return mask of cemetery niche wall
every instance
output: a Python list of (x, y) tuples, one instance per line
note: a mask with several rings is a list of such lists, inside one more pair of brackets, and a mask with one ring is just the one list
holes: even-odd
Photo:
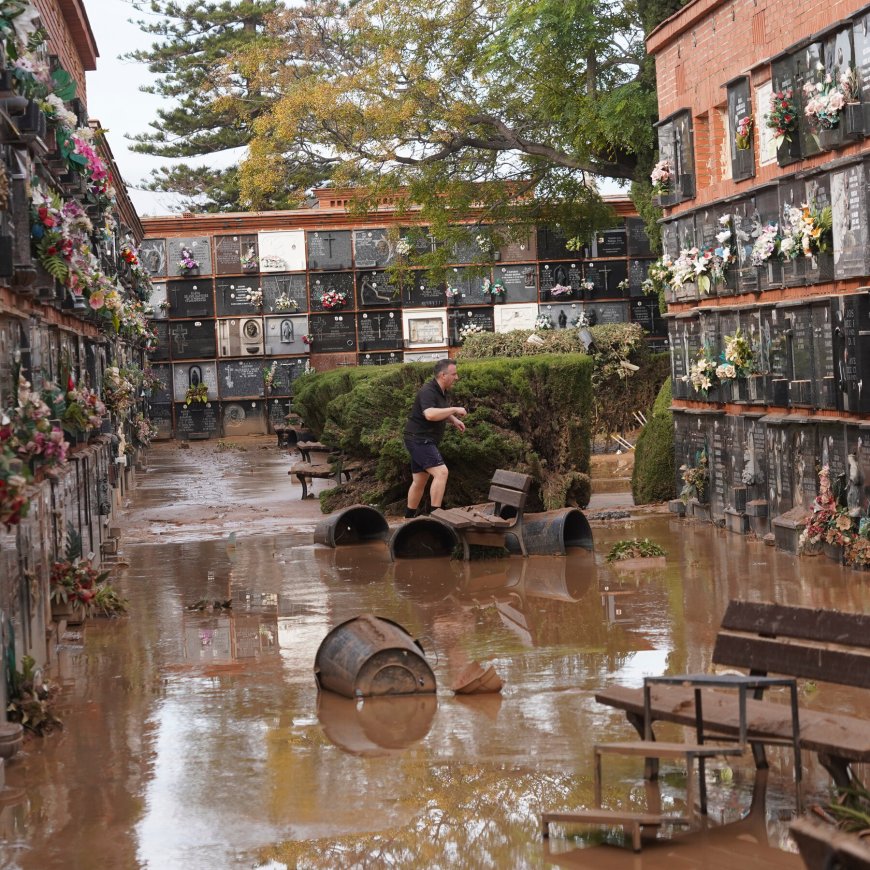
[[(235, 432), (274, 428), (278, 408), (290, 405), (294, 380), (308, 365), (320, 370), (342, 365), (383, 365), (406, 360), (443, 358), (470, 332), (535, 328), (540, 314), (549, 315), (554, 329), (575, 329), (584, 316), (597, 323), (640, 322), (649, 334), (649, 343), (658, 349), (667, 344), (667, 328), (644, 284), (647, 268), (654, 259), (646, 233), (627, 200), (613, 201), (618, 217), (578, 251), (570, 251), (561, 233), (540, 227), (523, 232), (472, 225), (449, 250), (445, 270), (438, 279), (416, 262), (437, 248), (427, 228), (408, 224), (408, 215), (379, 215), (382, 225), (362, 226), (358, 218), (330, 206), (328, 216), (318, 207), (290, 212), (234, 215), (232, 232), (219, 216), (195, 215), (145, 219), (150, 267), (160, 281), (153, 300), (151, 324), (158, 337), (152, 360), (159, 365), (217, 365), (215, 393), (208, 396), (213, 410), (185, 407), (178, 397), (159, 396), (160, 429), (184, 438), (221, 436), (231, 422)], [(184, 246), (200, 255), (196, 274), (183, 274), (172, 265)], [(275, 364), (272, 386), (266, 397), (263, 376)], [(259, 416), (244, 400), (264, 400)], [(324, 203), (330, 195), (321, 190), (315, 194)], [(553, 289), (560, 281), (567, 292)]]
[[(870, 209), (867, 168), (870, 157), (870, 51), (868, 7), (855, 3), (853, 9), (818, 7), (809, 12), (794, 0), (775, 5), (767, 0), (737, 0), (729, 23), (710, 9), (686, 7), (650, 36), (647, 46), (656, 63), (659, 88), (659, 154), (666, 178), (658, 186), (664, 258), (635, 265), (630, 255), (642, 240), (627, 220), (628, 302), (632, 320), (654, 323), (657, 311), (633, 300), (637, 285), (659, 280), (668, 302), (666, 320), (672, 356), (675, 487), (686, 503), (673, 509), (722, 524), (735, 533), (767, 535), (779, 546), (794, 553), (818, 543), (806, 525), (820, 492), (820, 480), (830, 478), (841, 495), (840, 524), (828, 537), (843, 538), (838, 557), (860, 569), (870, 565), (870, 473), (868, 438), (870, 404), (865, 391), (870, 353)], [(800, 21), (798, 28), (754, 28), (750, 47), (738, 22), (765, 16)], [(692, 52), (693, 43), (706, 45), (705, 52)]]

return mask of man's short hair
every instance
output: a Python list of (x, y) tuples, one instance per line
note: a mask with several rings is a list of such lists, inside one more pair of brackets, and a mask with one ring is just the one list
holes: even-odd
[(451, 366), (456, 366), (456, 360), (448, 358), (438, 360), (435, 364), (434, 373), (436, 377), (446, 370)]

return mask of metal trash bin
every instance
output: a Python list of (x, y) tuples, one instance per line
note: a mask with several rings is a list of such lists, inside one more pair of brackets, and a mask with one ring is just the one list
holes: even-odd
[(389, 533), (388, 523), (381, 511), (368, 505), (354, 505), (328, 515), (320, 520), (315, 529), (314, 542), (331, 547), (346, 546), (374, 540), (386, 540)]
[(409, 520), (395, 529), (389, 543), (391, 559), (412, 558), (450, 557), (459, 545), (459, 538), (455, 529), (437, 519), (430, 517), (420, 517)]
[(350, 698), (372, 696), (434, 693), (436, 689), (435, 676), (424, 656), (423, 647), (398, 623), (369, 614), (365, 614), (346, 621), (332, 629), (322, 642), (315, 657), (314, 672), (319, 687)]
[[(591, 528), (583, 512), (576, 508), (565, 508), (546, 512), (525, 514), (522, 521), (522, 529), (528, 555), (565, 555), (568, 549), (580, 547), (589, 550), (593, 550), (593, 538)], [(515, 537), (509, 531), (506, 537), (507, 549), (512, 553), (520, 553), (520, 547)]]

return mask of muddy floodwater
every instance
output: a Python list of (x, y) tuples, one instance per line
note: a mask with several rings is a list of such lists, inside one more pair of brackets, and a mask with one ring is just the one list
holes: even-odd
[[(125, 531), (114, 581), (130, 603), (129, 618), (93, 621), (65, 637), (50, 678), (57, 683), (64, 731), (30, 743), (7, 767), (0, 817), (0, 868), (152, 868), (156, 870), (307, 867), (516, 868), (553, 866), (650, 868), (674, 865), (669, 846), (651, 846), (639, 856), (616, 846), (599, 847), (600, 832), (556, 827), (549, 843), (540, 834), (540, 811), (592, 806), (592, 745), (636, 736), (622, 713), (596, 704), (592, 695), (602, 685), (641, 685), (644, 675), (709, 670), (714, 634), (728, 600), (739, 597), (862, 611), (870, 609), (870, 576), (846, 570), (821, 557), (797, 559), (715, 528), (657, 513), (593, 524), (596, 550), (563, 557), (516, 557), (466, 564), (445, 559), (391, 563), (383, 543), (333, 550), (312, 544), (317, 502), (299, 502), (300, 488), (288, 478), (289, 457), (263, 439), (248, 439), (247, 449), (216, 452), (213, 445), (157, 446), (122, 518)], [(394, 619), (420, 640), (439, 685), (435, 696), (358, 701), (318, 694), (312, 668), (319, 644), (334, 625), (364, 612)], [(735, 859), (734, 866), (801, 866), (787, 835), (795, 796), (790, 751), (772, 749), (767, 816), (753, 834), (753, 859)], [(748, 810), (754, 768), (747, 759), (709, 765), (710, 822), (735, 822)], [(604, 799), (607, 806), (644, 809), (643, 760), (607, 758), (604, 769)], [(639, 572), (617, 571), (604, 561), (612, 542), (629, 537), (649, 537), (667, 550), (666, 567)], [(505, 683), (500, 695), (461, 698), (449, 690), (461, 669), (474, 660), (493, 664)], [(803, 686), (802, 704), (859, 713), (860, 698), (839, 688)], [(682, 811), (686, 778), (678, 765), (665, 764), (660, 795), (666, 811)], [(805, 786), (809, 803), (828, 798), (828, 775), (805, 753)], [(678, 866), (705, 868), (703, 840)], [(659, 728), (659, 735), (683, 740), (683, 729)]]

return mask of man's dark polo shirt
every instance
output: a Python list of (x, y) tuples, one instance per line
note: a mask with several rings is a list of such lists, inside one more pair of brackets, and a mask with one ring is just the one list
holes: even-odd
[(430, 408), (444, 408), (449, 407), (447, 397), (437, 382), (434, 378), (424, 384), (418, 392), (409, 418), (404, 431), (405, 438), (420, 442), (431, 440), (437, 445), (440, 441), (446, 428), (447, 420), (435, 421), (430, 421), (425, 418), (424, 411)]

